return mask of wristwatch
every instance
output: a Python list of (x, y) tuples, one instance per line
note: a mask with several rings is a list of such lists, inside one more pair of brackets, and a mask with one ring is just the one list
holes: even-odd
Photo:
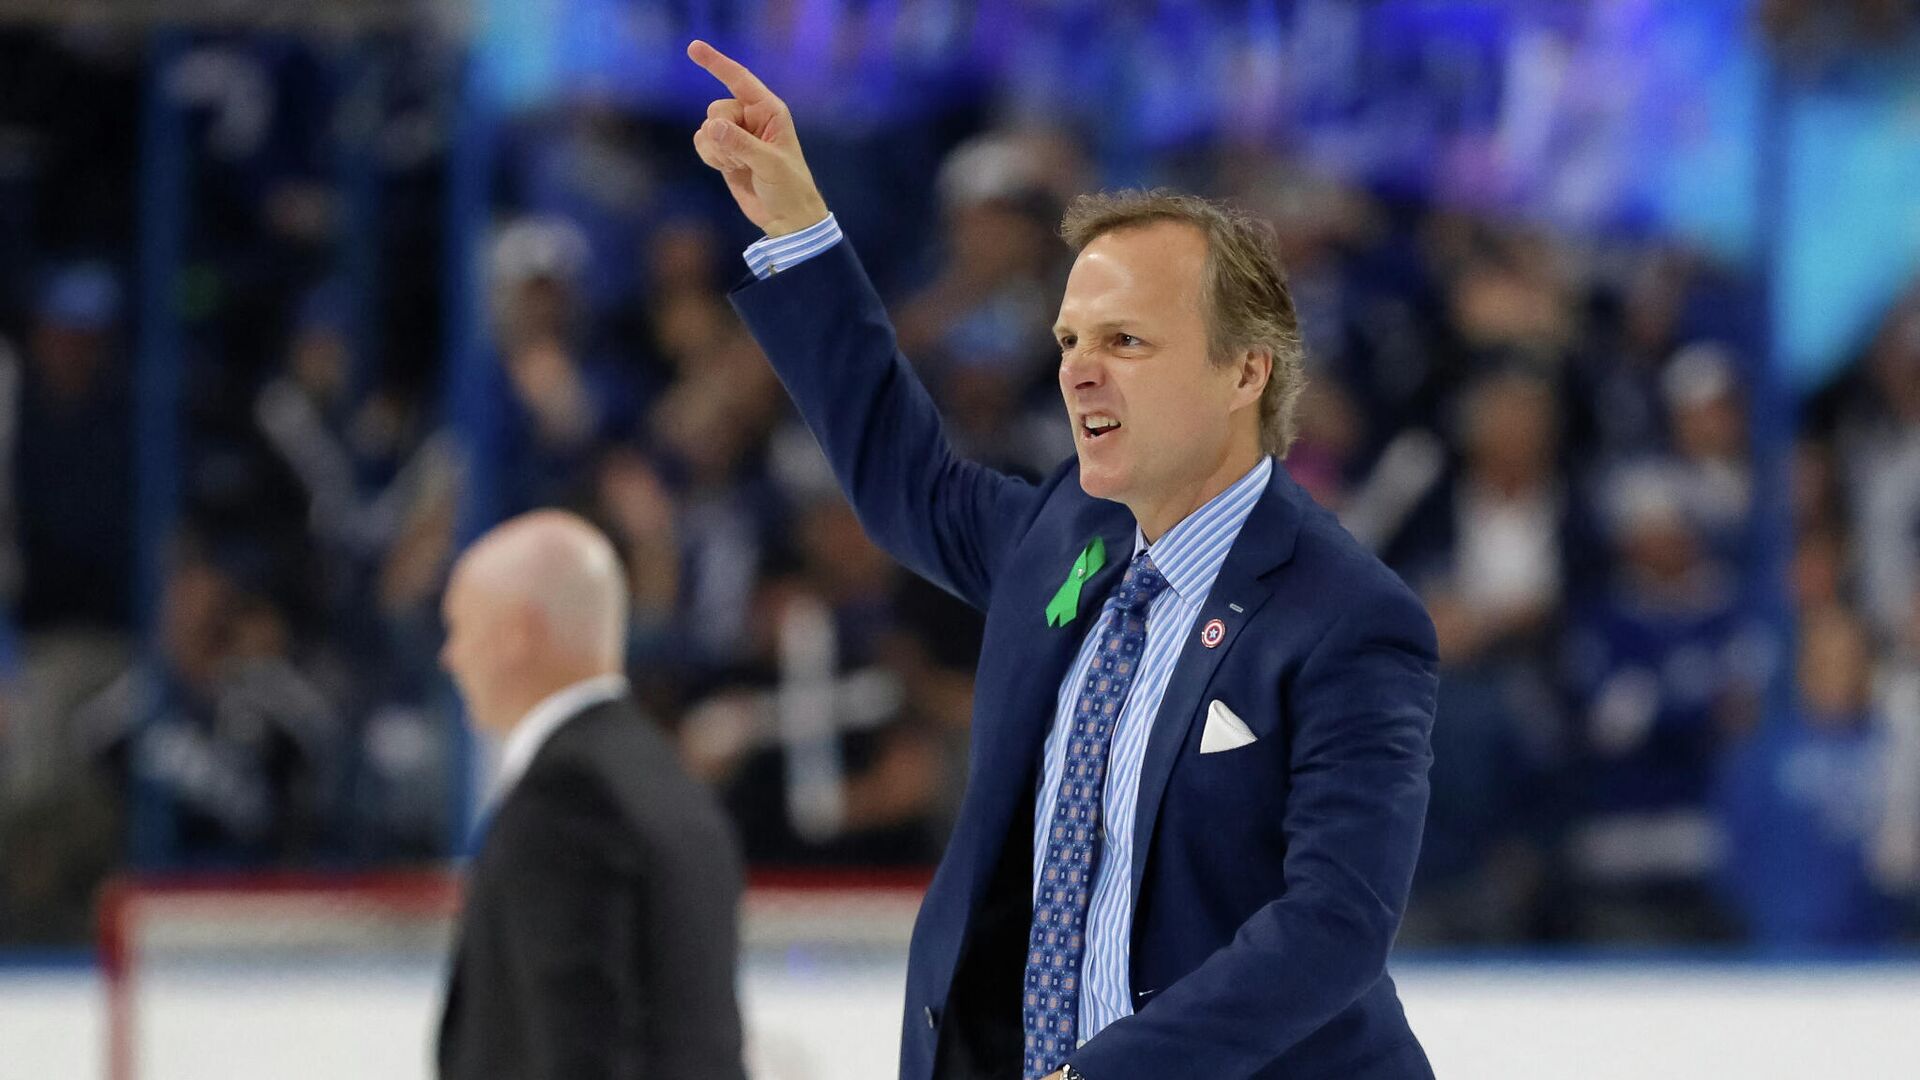
[(1061, 1071), (1063, 1080), (1087, 1080), (1087, 1077), (1071, 1064), (1063, 1064)]

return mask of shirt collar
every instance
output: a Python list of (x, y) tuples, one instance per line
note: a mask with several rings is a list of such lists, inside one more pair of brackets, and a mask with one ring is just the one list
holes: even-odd
[(1191, 602), (1205, 596), (1210, 590), (1236, 537), (1268, 484), (1274, 465), (1271, 456), (1264, 456), (1246, 474), (1181, 521), (1150, 546), (1136, 523), (1135, 556), (1146, 550), (1156, 568), (1181, 600)]
[(500, 769), (496, 782), (496, 793), (503, 797), (524, 774), (541, 748), (564, 723), (593, 707), (624, 696), (629, 690), (628, 680), (621, 674), (606, 674), (579, 681), (550, 695), (534, 706), (511, 730), (502, 748)]

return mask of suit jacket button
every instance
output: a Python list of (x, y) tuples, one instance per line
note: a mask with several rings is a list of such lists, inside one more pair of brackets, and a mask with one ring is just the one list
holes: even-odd
[(927, 1024), (930, 1029), (934, 1029), (936, 1026), (935, 1016), (931, 1006), (924, 1006), (924, 1012)]

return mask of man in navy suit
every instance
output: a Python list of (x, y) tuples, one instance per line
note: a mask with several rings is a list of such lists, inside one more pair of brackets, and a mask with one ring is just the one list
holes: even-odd
[(1415, 597), (1292, 481), (1282, 464), (1303, 372), (1298, 327), (1270, 233), (1236, 212), (1194, 197), (1158, 194), (1083, 197), (1062, 229), (1077, 255), (1056, 322), (1060, 382), (1077, 456), (1036, 486), (955, 457), (934, 405), (897, 349), (886, 313), (808, 173), (788, 108), (745, 68), (699, 41), (689, 55), (728, 87), (693, 140), (765, 238), (746, 252), (754, 276), (732, 298), (799, 407), (871, 535), (910, 568), (987, 612), (977, 680), (969, 783), (952, 840), (921, 908), (909, 954), (901, 1077), (1150, 1080), (1173, 1077), (1397, 1079), (1432, 1076), (1384, 967), (1412, 877), (1427, 800), (1436, 657), (1432, 625)]

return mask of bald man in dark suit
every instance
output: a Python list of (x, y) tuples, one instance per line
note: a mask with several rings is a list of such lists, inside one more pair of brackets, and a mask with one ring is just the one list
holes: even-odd
[(599, 531), (573, 515), (541, 511), (509, 522), (479, 541), (457, 564), (443, 604), (448, 635), (442, 658), (478, 727), (505, 735), (502, 769), (486, 837), (474, 866), (439, 1039), (438, 1068), (444, 1080), (641, 1080), (742, 1080), (742, 1034), (736, 995), (737, 918), (743, 875), (736, 842), (712, 795), (679, 766), (671, 743), (635, 708), (623, 674), (627, 586), (613, 547)]

